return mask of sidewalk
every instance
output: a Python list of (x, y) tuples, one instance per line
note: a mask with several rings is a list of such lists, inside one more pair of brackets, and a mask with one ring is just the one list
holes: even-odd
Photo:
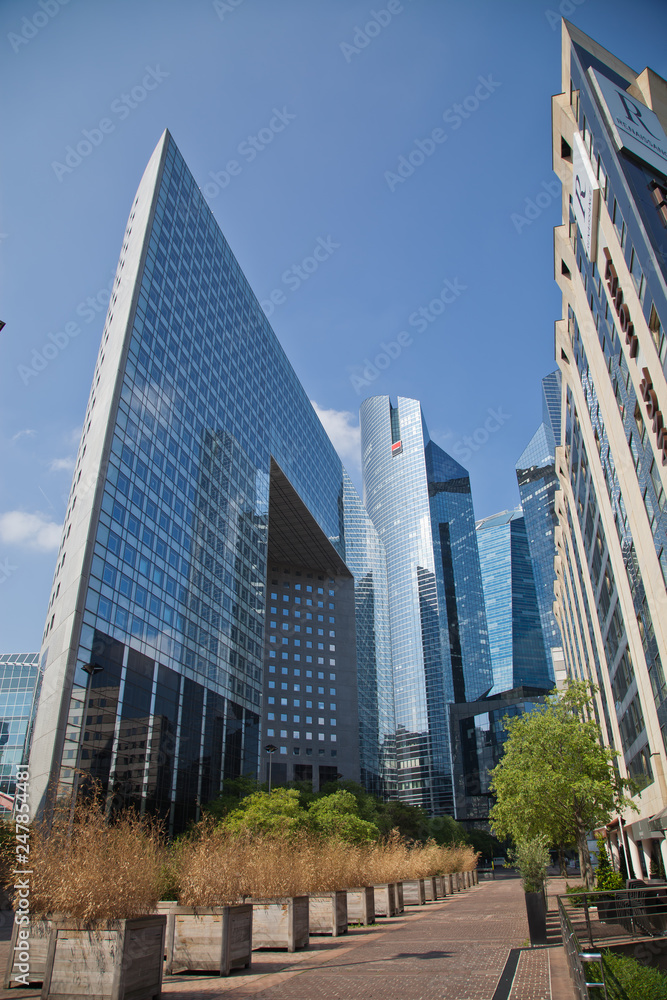
[[(404, 916), (380, 921), (371, 928), (353, 928), (342, 938), (312, 937), (310, 949), (290, 955), (284, 952), (254, 952), (252, 968), (223, 978), (189, 974), (165, 977), (162, 995), (170, 1000), (209, 1000), (220, 995), (232, 1000), (368, 1000), (574, 1000), (562, 946), (529, 949), (523, 892), (518, 878), (501, 877), (438, 902), (407, 908)], [(0, 991), (0, 998), (19, 1000), (40, 996), (38, 990)], [(0, 945), (0, 962), (8, 948)]]

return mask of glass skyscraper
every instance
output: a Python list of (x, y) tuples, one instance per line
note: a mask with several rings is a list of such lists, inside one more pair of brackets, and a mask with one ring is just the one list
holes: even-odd
[(344, 472), (344, 493), (346, 562), (355, 579), (357, 650), (357, 680), (359, 695), (359, 733), (361, 781), (368, 790), (380, 796), (393, 797), (396, 791), (395, 736), (391, 638), (389, 614), (387, 571), (385, 551), (377, 532), (348, 476)]
[(492, 696), (521, 687), (549, 690), (554, 686), (553, 674), (550, 670), (546, 652), (525, 522), (520, 508), (493, 515), (477, 523), (477, 532), (493, 677)]
[(418, 400), (399, 397), (395, 407), (386, 395), (366, 399), (360, 408), (364, 504), (386, 551), (395, 715), (396, 791), (401, 799), (436, 814), (455, 811), (447, 704), (479, 698), (491, 689), (492, 677), (470, 483), (467, 471), (431, 441)]
[(556, 276), (563, 295), (562, 319), (556, 323), (556, 354), (562, 377), (562, 423), (555, 464), (560, 488), (554, 499), (557, 513), (555, 611), (562, 633), (565, 659), (569, 675), (593, 680), (599, 688), (596, 707), (605, 742), (620, 751), (619, 772), (635, 779), (642, 791), (634, 797), (639, 812), (628, 816), (629, 866), (639, 878), (660, 854), (667, 865), (664, 811), (667, 806), (667, 453), (667, 415), (667, 268), (664, 248), (667, 213), (667, 82), (648, 68), (639, 74), (567, 22), (563, 23), (562, 92), (553, 98), (554, 169), (564, 185), (563, 222), (555, 231)]
[(535, 581), (543, 635), (548, 657), (551, 658), (551, 650), (562, 647), (560, 630), (553, 611), (555, 573), (554, 562), (556, 553), (555, 530), (558, 522), (555, 510), (555, 495), (558, 488), (558, 480), (555, 469), (555, 456), (556, 442), (560, 440), (561, 372), (556, 370), (542, 380), (543, 420), (516, 464), (516, 472)]
[[(99, 782), (111, 806), (129, 803), (165, 815), (172, 830), (182, 830), (227, 777), (258, 773), (265, 662), (270, 660), (269, 634), (283, 631), (267, 625), (267, 582), (287, 570), (294, 585), (297, 571), (323, 577), (323, 607), (315, 606), (313, 622), (303, 621), (303, 647), (296, 646), (296, 614), (290, 616), (290, 641), (277, 661), (293, 687), (298, 669), (339, 677), (347, 694), (341, 700), (353, 729), (356, 716), (355, 618), (348, 595), (330, 597), (331, 581), (352, 579), (346, 564), (344, 486), (342, 464), (172, 138), (165, 132), (148, 164), (130, 212), (92, 384), (56, 566), (41, 653), (44, 677), (31, 752), (33, 809), (43, 809), (49, 792), (66, 791), (89, 776)], [(333, 696), (326, 692), (326, 708), (307, 729), (289, 721), (286, 755), (311, 746), (323, 767), (341, 767), (341, 741), (332, 742)], [(348, 759), (352, 777), (359, 773), (357, 744)], [(387, 670), (383, 652), (376, 669)]]
[[(29, 743), (40, 686), (39, 653), (6, 654), (0, 654), (0, 792), (10, 797), (14, 796), (16, 780), (16, 766), (22, 763)], [(0, 804), (8, 807), (8, 799)]]

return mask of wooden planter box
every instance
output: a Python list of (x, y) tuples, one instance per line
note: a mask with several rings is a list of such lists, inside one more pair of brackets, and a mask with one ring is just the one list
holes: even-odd
[(367, 925), (375, 923), (375, 892), (373, 887), (364, 887), (360, 888), (347, 890), (347, 902), (348, 924), (358, 924)]
[(101, 922), (94, 928), (79, 921), (57, 918), (52, 921), (42, 992), (42, 1000), (80, 1000), (85, 997), (103, 1000), (153, 1000), (161, 995), (166, 922), (165, 915), (153, 914), (142, 917)]
[[(51, 920), (31, 920), (28, 929), (29, 934), (27, 951), (23, 953), (14, 950), (17, 944), (19, 927), (15, 916), (4, 982), (4, 989), (43, 982), (48, 950), (48, 944), (51, 925)], [(27, 961), (21, 961), (21, 955), (27, 957)]]
[(443, 883), (443, 887), (445, 895), (451, 895), (455, 891), (453, 885), (453, 878), (451, 874), (446, 874), (442, 876)]
[(398, 915), (404, 913), (404, 895), (403, 882), (396, 882), (396, 911)]
[(440, 875), (435, 877), (434, 881), (436, 890), (436, 899), (441, 899), (446, 897), (447, 893), (446, 891), (445, 876)]
[(250, 967), (252, 948), (253, 910), (249, 903), (216, 907), (198, 907), (172, 906), (167, 913), (166, 956), (166, 974), (188, 971), (209, 971), (226, 977), (233, 969)]
[(335, 937), (347, 933), (348, 925), (347, 892), (343, 890), (309, 894), (309, 922), (310, 934), (329, 934)]
[(427, 877), (422, 881), (424, 882), (425, 898), (426, 902), (432, 901), (436, 901), (438, 894), (437, 892), (436, 877)]
[(417, 905), (423, 905), (425, 902), (425, 888), (423, 879), (418, 879), (414, 880), (408, 880), (403, 882), (404, 905), (414, 906)]
[(253, 950), (264, 948), (275, 949), (285, 949), (289, 952), (308, 947), (309, 941), (309, 896), (294, 897), (266, 900), (252, 900), (253, 912), (253, 925), (252, 930)]
[(396, 884), (391, 883), (374, 886), (374, 907), (376, 917), (392, 917), (398, 914), (396, 895)]

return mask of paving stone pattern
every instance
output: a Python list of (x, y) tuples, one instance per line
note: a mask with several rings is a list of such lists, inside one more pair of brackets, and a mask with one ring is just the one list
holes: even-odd
[[(449, 1000), (574, 1000), (561, 946), (529, 949), (523, 894), (518, 878), (502, 877), (435, 903), (411, 908), (401, 917), (380, 920), (375, 926), (353, 928), (342, 938), (313, 937), (309, 949), (289, 955), (284, 952), (254, 952), (252, 968), (224, 978), (190, 974), (165, 977), (162, 995), (169, 1000), (208, 1000), (222, 996), (235, 1000)], [(513, 949), (521, 949), (510, 989), (498, 988), (501, 977)], [(39, 989), (0, 991), (0, 999), (24, 1000), (39, 996)], [(0, 946), (0, 961), (6, 961), (7, 943)]]

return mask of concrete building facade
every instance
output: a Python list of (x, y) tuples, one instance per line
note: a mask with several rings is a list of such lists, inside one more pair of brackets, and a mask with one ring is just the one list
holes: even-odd
[(555, 276), (563, 295), (563, 318), (556, 323), (556, 357), (562, 376), (562, 423), (555, 464), (560, 487), (554, 500), (558, 518), (554, 612), (561, 629), (568, 675), (590, 679), (598, 685), (597, 710), (605, 741), (620, 752), (620, 772), (635, 779), (641, 789), (634, 798), (640, 812), (624, 816), (631, 865), (638, 876), (660, 856), (667, 862), (663, 812), (667, 806), (667, 589), (667, 343), (664, 325), (667, 320), (667, 83), (648, 68), (639, 74), (571, 25), (563, 22), (562, 93), (553, 98), (553, 163), (563, 186), (563, 223), (555, 231)]

